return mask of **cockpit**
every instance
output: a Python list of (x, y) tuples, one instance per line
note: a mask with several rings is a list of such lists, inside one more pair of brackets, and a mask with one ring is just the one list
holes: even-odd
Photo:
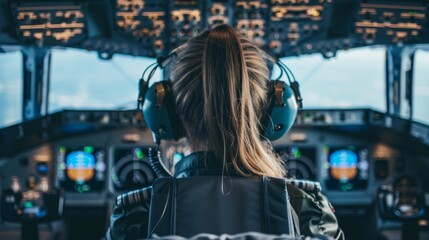
[[(429, 239), (429, 109), (429, 84), (427, 80), (429, 61), (429, 2), (425, 0), (400, 1), (366, 0), (207, 0), (108, 0), (42, 1), (0, 0), (0, 159), (0, 239), (104, 239), (117, 196), (135, 190), (151, 186), (158, 174), (153, 169), (153, 158), (163, 162), (163, 170), (173, 173), (175, 165), (192, 152), (186, 140), (164, 141), (157, 145), (141, 111), (136, 109), (140, 78), (144, 69), (203, 31), (220, 24), (229, 24), (265, 51), (288, 66), (299, 84), (304, 106), (298, 112), (292, 128), (287, 134), (272, 142), (272, 146), (291, 176), (296, 179), (320, 182), (323, 193), (328, 197), (346, 239)], [(166, 69), (158, 69), (153, 76), (154, 82), (163, 80)], [(272, 78), (285, 77), (277, 66), (272, 66)]]

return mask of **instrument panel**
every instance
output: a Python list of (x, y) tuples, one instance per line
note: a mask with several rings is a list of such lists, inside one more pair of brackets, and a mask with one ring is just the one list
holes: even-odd
[[(173, 172), (175, 164), (192, 152), (184, 139), (174, 142), (162, 142), (158, 150), (152, 139), (151, 134), (133, 111), (65, 111), (47, 116), (46, 119), (40, 119), (3, 129), (0, 133), (2, 143), (8, 150), (18, 152), (13, 155), (4, 150), (0, 159), (0, 169), (5, 179), (16, 179), (12, 182), (5, 181), (3, 187), (23, 184), (29, 176), (43, 183), (44, 189), (62, 189), (66, 195), (66, 205), (81, 206), (103, 204), (111, 201), (118, 194), (149, 186), (155, 177), (148, 157), (156, 155), (162, 159), (167, 171)], [(283, 161), (290, 177), (318, 181), (322, 184), (322, 188), (334, 204), (339, 205), (369, 204), (373, 202), (374, 192), (378, 185), (388, 183), (392, 178), (406, 174), (416, 174), (425, 179), (424, 173), (420, 173), (427, 162), (427, 144), (424, 139), (414, 135), (417, 126), (422, 130), (428, 129), (423, 124), (411, 125), (409, 139), (406, 145), (403, 140), (405, 132), (397, 126), (408, 126), (396, 119), (389, 119), (383, 114), (369, 110), (350, 109), (350, 110), (301, 110), (294, 127), (287, 135), (272, 143), (274, 150)], [(397, 135), (384, 132), (388, 126), (399, 131)], [(47, 129), (34, 127), (39, 126), (51, 126)], [(14, 134), (16, 127), (17, 138), (11, 138)], [(44, 139), (37, 140), (38, 135)], [(32, 132), (36, 129), (41, 132)]]
[[(71, 147), (63, 145), (56, 147), (56, 181), (60, 187), (67, 192), (87, 193), (105, 191), (106, 189), (112, 193), (131, 191), (140, 188), (149, 186), (156, 177), (152, 169), (148, 158), (151, 147), (142, 145), (126, 145), (122, 144), (103, 147), (95, 147), (88, 145), (77, 147)], [(275, 151), (283, 161), (290, 177), (315, 181), (320, 181), (328, 191), (335, 192), (339, 191), (344, 192), (367, 191), (369, 185), (371, 156), (367, 147), (350, 145), (344, 146), (329, 145), (315, 146), (291, 146), (274, 146)], [(174, 173), (174, 165), (191, 152), (185, 141), (182, 140), (178, 142), (164, 142), (160, 154), (170, 172)], [(105, 170), (107, 164), (109, 171)]]
[(426, 29), (429, 10), (429, 1), (376, 1), (370, 0), (354, 1), (332, 0), (211, 0), (129, 0), (89, 1), (85, 0), (60, 2), (46, 1), (21, 1), (13, 0), (0, 3), (0, 13), (10, 18), (0, 18), (0, 28), (5, 30), (0, 33), (0, 45), (51, 46), (66, 46), (98, 51), (101, 57), (108, 59), (117, 53), (140, 56), (153, 57), (165, 55), (173, 49), (205, 30), (224, 23), (234, 26), (238, 31), (274, 56), (281, 57), (320, 52), (326, 58), (334, 57), (338, 50), (377, 44), (405, 44), (428, 43), (429, 33)]
[[(107, 133), (100, 133), (90, 137), (80, 136), (65, 139), (24, 152), (14, 157), (8, 163), (7, 167), (16, 171), (5, 171), (6, 175), (23, 183), (27, 176), (34, 176), (40, 180), (49, 181), (49, 188), (57, 187), (65, 191), (67, 199), (66, 204), (73, 204), (84, 205), (91, 199), (106, 202), (109, 198), (101, 200), (100, 196), (110, 196), (144, 187), (149, 186), (155, 177), (148, 159), (150, 149), (155, 149), (147, 130), (126, 129)], [(404, 163), (398, 163), (402, 157), (397, 155), (399, 151), (383, 143), (367, 141), (318, 130), (294, 129), (290, 134), (272, 144), (278, 155), (284, 162), (290, 177), (321, 182), (323, 188), (327, 195), (331, 197), (334, 204), (370, 204), (372, 197), (372, 192), (379, 183), (384, 183), (393, 177), (396, 173), (402, 174), (419, 165)], [(172, 167), (191, 151), (184, 140), (177, 142), (164, 142), (161, 146), (160, 155), (169, 170), (174, 171)], [(124, 135), (136, 134), (142, 137), (139, 142), (123, 143)], [(306, 143), (293, 141), (294, 134), (304, 134), (307, 138)], [(100, 143), (99, 139), (111, 138), (111, 141)], [(406, 165), (399, 169), (398, 164)], [(380, 150), (385, 152), (380, 156)]]
[(320, 147), (314, 146), (297, 147), (293, 146), (275, 148), (275, 150), (283, 161), (290, 177), (315, 181), (320, 181), (324, 186), (326, 191), (339, 191), (344, 192), (365, 191), (368, 189), (371, 169), (370, 168), (370, 160), (369, 152), (367, 147), (358, 147), (353, 145), (339, 146), (332, 146), (324, 145)]
[[(166, 170), (174, 172), (174, 165), (191, 152), (185, 139), (175, 142), (162, 142), (158, 149), (143, 121), (132, 111), (86, 111), (65, 111), (5, 128), (0, 131), (0, 142), (5, 148), (0, 150), (0, 188), (9, 190), (6, 203), (12, 209), (16, 204), (10, 197), (24, 189), (49, 196), (55, 208), (45, 213), (44, 205), (34, 200), (25, 201), (19, 211), (25, 211), (29, 214), (42, 214), (40, 218), (58, 219), (64, 205), (64, 219), (75, 224), (74, 228), (81, 229), (83, 220), (90, 226), (87, 231), (99, 234), (100, 238), (105, 232), (105, 220), (113, 206), (117, 195), (151, 185), (155, 175), (148, 157), (155, 155), (163, 160)], [(389, 186), (401, 179), (415, 179), (419, 184), (418, 195), (428, 199), (429, 189), (427, 172), (429, 159), (427, 153), (429, 143), (425, 137), (429, 127), (425, 125), (392, 118), (382, 113), (366, 109), (339, 109), (335, 110), (301, 110), (291, 131), (280, 139), (272, 142), (272, 147), (284, 164), (288, 172), (288, 177), (316, 181), (320, 182), (324, 193), (335, 208), (335, 213), (344, 230), (353, 236), (357, 218), (365, 225), (371, 219), (380, 219), (374, 215), (374, 202), (381, 201), (387, 210), (391, 208)], [(429, 208), (428, 203), (422, 202), (415, 209)], [(379, 225), (380, 229), (390, 227), (388, 223)], [(96, 221), (99, 229), (95, 231), (91, 230)], [(385, 215), (390, 217), (389, 212), (385, 211)], [(16, 215), (22, 218), (28, 215)], [(407, 205), (405, 201), (400, 207)]]

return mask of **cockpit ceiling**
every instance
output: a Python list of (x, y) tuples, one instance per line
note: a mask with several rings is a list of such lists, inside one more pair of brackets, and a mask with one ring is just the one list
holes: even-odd
[(429, 43), (429, 35), (428, 31), (429, 1), (425, 0), (366, 1), (330, 0), (210, 0), (120, 0), (35, 1), (0, 0), (0, 45), (7, 45), (59, 47), (71, 47), (97, 51), (102, 58), (109, 58), (116, 53), (140, 56), (153, 57), (163, 55), (202, 31), (223, 23), (232, 25), (241, 33), (251, 39), (267, 51), (278, 57), (315, 53), (320, 53), (327, 58), (335, 56), (338, 50), (378, 44), (393, 45)]

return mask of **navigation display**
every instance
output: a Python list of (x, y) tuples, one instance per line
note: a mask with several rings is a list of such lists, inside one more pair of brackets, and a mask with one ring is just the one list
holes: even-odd
[(286, 166), (286, 169), (289, 175), (297, 179), (310, 180), (316, 180), (317, 171), (316, 166), (316, 148), (312, 147), (303, 147), (290, 146), (286, 147), (278, 148), (275, 149), (279, 157), (282, 159)]
[(95, 191), (101, 191), (104, 187), (106, 166), (105, 161), (105, 153), (103, 149), (95, 148), (93, 146), (89, 146), (70, 148), (61, 145), (58, 150), (57, 163), (57, 178), (61, 187), (67, 191), (75, 191), (81, 193)]
[(331, 147), (325, 146), (322, 151), (323, 173), (322, 177), (325, 181), (325, 185), (327, 189), (332, 190), (344, 191), (365, 190), (368, 186), (369, 172), (368, 149), (363, 147), (348, 146), (342, 147)]
[(149, 163), (148, 156), (148, 148), (138, 147), (118, 147), (113, 150), (113, 165), (111, 171), (111, 179), (115, 191), (129, 191), (141, 188), (146, 187), (152, 184), (153, 180), (155, 179), (155, 175)]

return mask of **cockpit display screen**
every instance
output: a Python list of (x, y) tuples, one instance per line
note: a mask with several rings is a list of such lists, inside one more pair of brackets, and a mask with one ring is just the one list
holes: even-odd
[(316, 166), (316, 148), (312, 147), (307, 147), (287, 146), (289, 147), (275, 148), (277, 153), (284, 163), (286, 168), (289, 175), (297, 179), (310, 180), (316, 180), (317, 169)]
[(153, 181), (155, 179), (155, 175), (149, 163), (148, 156), (148, 148), (140, 147), (116, 147), (113, 152), (113, 165), (111, 169), (111, 179), (115, 191), (129, 191), (149, 186)]
[(95, 148), (92, 146), (87, 146), (75, 148), (69, 148), (61, 145), (58, 150), (57, 161), (57, 178), (61, 188), (67, 191), (75, 191), (81, 193), (95, 191), (101, 191), (104, 187), (106, 166), (105, 161), (105, 152), (103, 149)]
[(348, 146), (344, 147), (331, 147), (325, 146), (322, 151), (323, 173), (322, 178), (324, 179), (326, 188), (330, 190), (346, 191), (365, 190), (368, 186), (369, 172), (368, 149), (363, 147)]

